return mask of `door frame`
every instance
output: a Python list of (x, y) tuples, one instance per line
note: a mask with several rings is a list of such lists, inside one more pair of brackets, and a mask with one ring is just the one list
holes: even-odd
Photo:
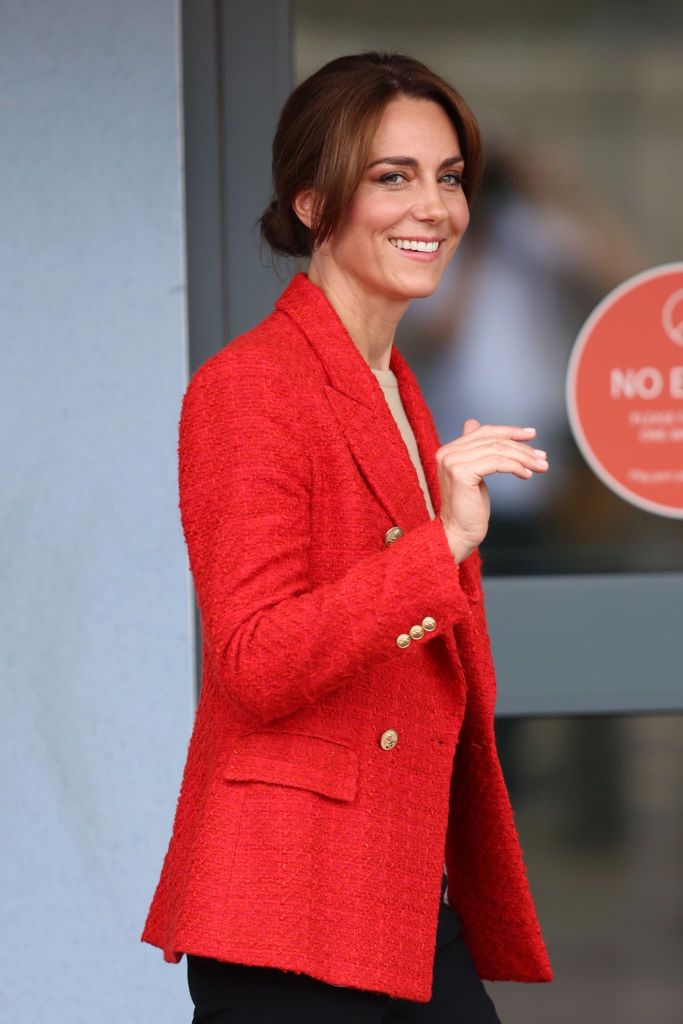
[[(275, 274), (268, 260), (262, 260), (254, 222), (269, 201), (271, 142), (281, 107), (293, 86), (293, 5), (291, 0), (253, 0), (249, 5), (231, 4), (225, 0), (183, 0), (181, 6), (189, 343), (191, 372), (225, 343), (266, 316), (297, 266), (284, 260)], [(619, 574), (484, 577), (485, 598), (498, 684), (497, 716), (657, 713), (683, 710), (683, 631), (675, 613), (683, 608), (683, 573), (625, 573)], [(201, 651), (197, 643), (196, 660), (199, 684)], [(196, 610), (196, 637), (200, 636), (199, 614)]]

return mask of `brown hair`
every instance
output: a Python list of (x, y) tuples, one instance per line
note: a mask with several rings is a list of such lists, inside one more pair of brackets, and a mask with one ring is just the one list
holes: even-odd
[[(444, 79), (417, 60), (403, 54), (367, 51), (334, 59), (299, 84), (290, 95), (282, 108), (272, 147), (273, 196), (269, 205), (257, 222), (262, 239), (276, 253), (297, 257), (310, 257), (315, 246), (323, 242), (334, 232), (345, 208), (362, 179), (372, 140), (386, 106), (391, 100), (403, 95), (436, 101), (450, 118), (457, 132), (464, 160), (463, 189), (470, 206), (479, 186), (484, 166), (483, 143), (476, 118), (459, 93)], [(300, 190), (314, 187), (318, 200), (313, 213), (313, 225), (310, 230), (300, 221), (291, 204)]]

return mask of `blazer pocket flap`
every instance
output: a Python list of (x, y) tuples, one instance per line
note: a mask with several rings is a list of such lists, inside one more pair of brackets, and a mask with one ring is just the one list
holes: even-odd
[(307, 789), (336, 800), (351, 801), (356, 797), (358, 777), (358, 755), (353, 749), (337, 741), (302, 733), (285, 733), (270, 731), (258, 731), (238, 737), (224, 771), (224, 778), (233, 781), (255, 781)]

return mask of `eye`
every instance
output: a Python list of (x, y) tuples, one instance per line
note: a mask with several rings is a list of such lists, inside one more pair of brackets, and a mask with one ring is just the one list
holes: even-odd
[(454, 172), (450, 172), (443, 177), (445, 178), (450, 178), (454, 179), (453, 184), (458, 187), (462, 186), (463, 182), (463, 175)]
[(399, 184), (399, 182), (388, 180), (394, 178), (404, 178), (406, 177), (399, 172), (392, 172), (380, 178), (379, 181), (390, 186), (395, 187)]

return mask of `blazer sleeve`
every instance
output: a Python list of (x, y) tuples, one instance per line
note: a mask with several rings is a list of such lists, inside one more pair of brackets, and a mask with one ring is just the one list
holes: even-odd
[(422, 644), (448, 631), (459, 620), (470, 615), (479, 595), (465, 593), (439, 516), (405, 533), (400, 541), (360, 559), (332, 582), (312, 587), (308, 571), (311, 525), (312, 447), (325, 440), (307, 436), (295, 385), (287, 374), (229, 360), (223, 351), (196, 370), (183, 397), (179, 426), (178, 457), (180, 515), (201, 616), (204, 648), (226, 695), (263, 724), (317, 701), (388, 659), (410, 657), (415, 645), (400, 649), (395, 638), (428, 615), (434, 617), (437, 627), (423, 638)]

